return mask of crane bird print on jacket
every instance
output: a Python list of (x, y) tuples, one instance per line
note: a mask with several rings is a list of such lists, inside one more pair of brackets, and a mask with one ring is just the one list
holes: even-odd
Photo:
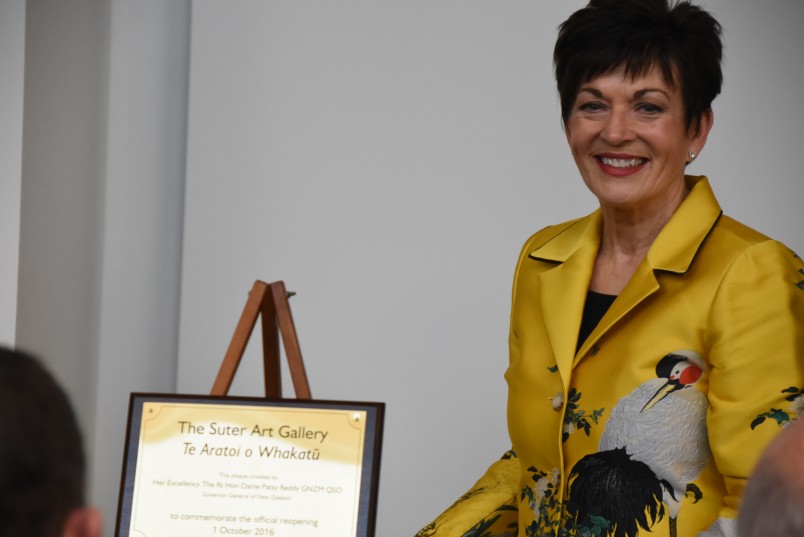
[(608, 522), (609, 534), (614, 537), (633, 537), (639, 534), (639, 528), (649, 531), (667, 515), (670, 535), (676, 536), (676, 522), (682, 500), (688, 491), (695, 494), (695, 501), (700, 498), (700, 491), (693, 483), (711, 457), (707, 436), (705, 417), (708, 404), (704, 395), (694, 386), (705, 370), (705, 364), (699, 353), (683, 349), (665, 355), (656, 366), (657, 377), (642, 384), (619, 401), (612, 411), (601, 438), (598, 453), (585, 456), (573, 467), (569, 477), (568, 508), (576, 526), (585, 526), (592, 517), (601, 517)]

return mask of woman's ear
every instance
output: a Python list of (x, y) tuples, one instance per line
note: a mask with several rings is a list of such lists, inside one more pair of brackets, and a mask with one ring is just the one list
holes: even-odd
[(700, 154), (707, 141), (708, 135), (714, 123), (714, 118), (713, 111), (710, 109), (703, 113), (699, 119), (697, 126), (692, 134), (690, 141), (690, 151), (694, 152), (696, 155)]
[(100, 537), (102, 533), (103, 525), (101, 512), (94, 507), (83, 507), (72, 511), (67, 518), (62, 533), (62, 537)]

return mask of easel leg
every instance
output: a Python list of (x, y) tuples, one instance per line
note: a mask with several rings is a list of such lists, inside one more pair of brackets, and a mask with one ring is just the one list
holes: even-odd
[[(269, 284), (256, 280), (253, 286), (211, 391), (211, 395), (223, 396), (227, 395), (243, 354), (256, 322), (258, 314), (262, 316), (264, 376), (266, 398), (281, 398), (281, 375), (279, 345), (279, 336), (281, 332), (295, 393), (297, 399), (311, 399), (311, 394), (284, 283), (280, 281)], [(270, 301), (268, 291), (270, 287)]]
[(261, 311), (268, 287), (265, 283), (258, 280), (254, 284), (249, 294), (247, 301), (212, 388), (210, 394), (222, 396), (228, 394), (232, 382), (250, 336), (256, 323), (257, 317)]
[(273, 300), (263, 300), (261, 317), (262, 317), (263, 350), (265, 393), (267, 398), (280, 398), (282, 393), (278, 326), (275, 306)]
[(297, 336), (288, 301), (287, 293), (283, 281), (277, 281), (270, 285), (277, 316), (279, 328), (281, 331), (287, 358), (297, 400), (298, 399), (311, 399), (311, 394)]

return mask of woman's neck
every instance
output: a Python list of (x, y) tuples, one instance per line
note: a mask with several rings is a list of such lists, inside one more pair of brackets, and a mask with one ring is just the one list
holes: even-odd
[(601, 207), (603, 224), (601, 240), (590, 284), (590, 289), (597, 292), (618, 295), (622, 291), (646, 255), (654, 241), (688, 193), (686, 188), (680, 197), (652, 210), (625, 210), (621, 208)]

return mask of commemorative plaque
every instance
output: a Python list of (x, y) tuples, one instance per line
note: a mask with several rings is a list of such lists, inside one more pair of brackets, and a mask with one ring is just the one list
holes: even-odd
[(116, 537), (191, 537), (246, 536), (294, 537), (370, 537), (374, 535), (384, 404), (374, 403), (155, 394), (136, 393), (131, 395)]

